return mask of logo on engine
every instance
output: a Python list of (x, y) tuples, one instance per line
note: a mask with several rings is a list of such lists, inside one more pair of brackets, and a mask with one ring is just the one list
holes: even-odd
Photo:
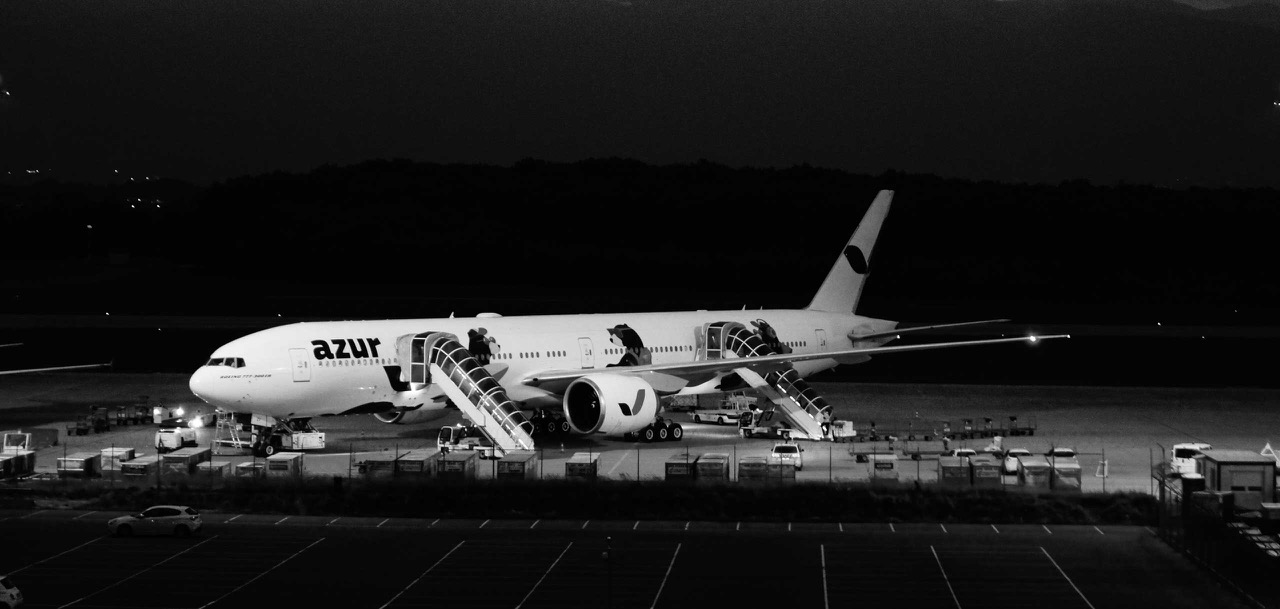
[[(343, 339), (314, 340), (310, 343), (314, 345), (313, 354), (316, 360), (379, 357), (377, 348), (381, 340), (377, 338), (369, 338), (353, 339), (345, 338)], [(330, 350), (330, 342), (335, 349)]]
[(628, 404), (620, 402), (618, 405), (624, 416), (632, 416), (641, 412), (642, 412), (645, 399), (645, 395), (643, 390), (638, 390), (635, 400), (635, 405), (634, 412)]

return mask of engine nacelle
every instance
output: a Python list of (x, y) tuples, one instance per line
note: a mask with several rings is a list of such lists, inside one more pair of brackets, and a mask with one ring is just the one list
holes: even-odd
[(442, 408), (428, 408), (424, 406), (416, 409), (396, 409), (374, 414), (373, 416), (379, 421), (386, 424), (419, 424), (442, 418), (447, 412)]
[(601, 433), (606, 434), (621, 434), (638, 431), (653, 422), (658, 410), (659, 403), (656, 393), (650, 384), (637, 377), (604, 373), (584, 376), (572, 382), (564, 392), (563, 406), (565, 417), (574, 431), (581, 434)]

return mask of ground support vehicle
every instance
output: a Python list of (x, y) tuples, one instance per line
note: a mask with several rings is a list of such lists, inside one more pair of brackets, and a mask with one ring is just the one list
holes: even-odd
[(108, 412), (105, 408), (94, 407), (91, 412), (90, 417), (91, 425), (94, 433), (105, 433), (110, 431), (110, 420)]
[(125, 537), (135, 535), (165, 535), (170, 534), (180, 537), (186, 537), (198, 532), (202, 527), (202, 518), (198, 511), (188, 506), (168, 505), (157, 505), (149, 508), (141, 513), (113, 518), (107, 524), (109, 533), (116, 536)]
[(739, 421), (740, 435), (744, 438), (751, 438), (758, 437), (776, 439), (787, 441), (791, 438), (792, 430), (788, 423), (780, 417), (775, 417), (775, 411), (771, 409), (764, 411), (754, 411), (743, 416)]
[(1169, 460), (1168, 469), (1170, 476), (1179, 477), (1183, 475), (1196, 473), (1196, 457), (1206, 450), (1212, 450), (1212, 446), (1207, 443), (1180, 443), (1172, 446)]
[(790, 442), (778, 442), (771, 450), (768, 460), (769, 464), (789, 464), (794, 466), (795, 471), (801, 471), (803, 468), (803, 448), (797, 444)]
[(1000, 435), (1008, 437), (1027, 436), (1034, 436), (1037, 427), (1037, 423), (1034, 417), (1020, 423), (1017, 416), (1009, 416), (1009, 426), (1001, 431)]
[(252, 446), (256, 456), (271, 456), (282, 451), (297, 451), (313, 449), (323, 449), (325, 445), (325, 434), (315, 429), (310, 423), (311, 418), (303, 418), (284, 420), (278, 420), (260, 415), (252, 415), (252, 424), (255, 431)]
[(490, 439), (486, 436), (480, 428), (462, 424), (442, 427), (438, 432), (437, 441), (437, 447), (443, 455), (453, 451), (476, 451), (481, 459), (498, 458), (495, 447)]
[(195, 430), (187, 427), (167, 427), (157, 431), (155, 437), (154, 445), (158, 453), (164, 453), (180, 449), (186, 447), (193, 447), (197, 445), (197, 438)]
[(755, 399), (740, 395), (731, 395), (724, 398), (718, 408), (693, 411), (691, 417), (694, 423), (715, 423), (721, 425), (737, 423), (741, 417), (751, 413), (756, 406)]

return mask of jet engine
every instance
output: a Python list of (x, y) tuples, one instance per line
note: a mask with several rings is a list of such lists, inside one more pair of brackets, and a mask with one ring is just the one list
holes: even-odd
[(642, 379), (630, 376), (604, 373), (584, 376), (571, 383), (564, 392), (563, 406), (565, 417), (574, 431), (580, 434), (602, 433), (607, 434), (621, 434), (639, 431), (653, 422), (657, 413), (659, 402), (653, 387)]

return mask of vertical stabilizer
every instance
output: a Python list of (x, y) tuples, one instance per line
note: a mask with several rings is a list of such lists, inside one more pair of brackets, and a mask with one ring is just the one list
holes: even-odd
[(873, 248), (884, 220), (887, 215), (894, 192), (890, 190), (881, 190), (870, 206), (861, 222), (826, 277), (807, 309), (819, 311), (849, 313), (855, 310), (867, 276)]

